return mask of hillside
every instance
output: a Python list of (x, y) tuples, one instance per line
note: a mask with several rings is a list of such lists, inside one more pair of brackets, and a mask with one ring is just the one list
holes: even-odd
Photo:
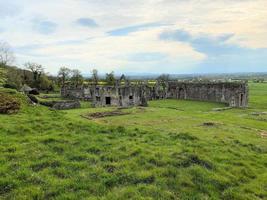
[[(22, 100), (22, 108), (17, 114), (5, 115), (0, 115), (0, 199), (150, 199), (267, 199), (267, 85), (263, 83), (252, 83), (250, 87), (250, 98), (249, 109), (223, 109), (225, 105), (216, 103), (174, 100), (162, 100), (149, 102), (149, 106), (145, 108), (139, 107), (120, 110), (113, 108), (88, 108), (86, 103), (81, 109), (62, 111), (50, 110), (46, 107), (38, 105), (29, 105), (24, 97), (18, 93), (11, 94)], [(103, 113), (109, 113), (115, 111), (121, 115), (103, 116)]]

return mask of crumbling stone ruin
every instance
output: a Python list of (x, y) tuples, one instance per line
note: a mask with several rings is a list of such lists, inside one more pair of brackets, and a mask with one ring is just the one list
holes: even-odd
[(61, 96), (75, 99), (92, 100), (92, 105), (95, 107), (116, 106), (120, 107), (141, 106), (146, 106), (148, 100), (165, 99), (179, 99), (192, 100), (216, 102), (224, 103), (231, 107), (246, 107), (248, 104), (248, 86), (247, 82), (192, 82), (170, 81), (162, 83), (157, 82), (154, 84), (149, 84), (145, 82), (133, 83), (126, 81), (122, 85), (120, 81), (116, 81), (116, 84), (112, 86), (104, 85), (97, 85), (74, 87), (66, 86), (61, 89)]
[(61, 88), (61, 96), (65, 97), (66, 98), (74, 99), (87, 100), (91, 100), (92, 98), (92, 86), (87, 86), (83, 85), (79, 86), (65, 85), (65, 86)]
[(80, 108), (81, 106), (80, 102), (78, 101), (58, 101), (60, 102), (56, 102), (52, 107), (53, 109), (60, 110), (72, 109), (76, 108)]
[(178, 99), (198, 100), (203, 101), (217, 102), (224, 103), (231, 107), (247, 107), (248, 103), (248, 84), (245, 82), (184, 82), (172, 81), (167, 83), (167, 86), (165, 90), (165, 98)]
[(91, 104), (95, 107), (112, 106), (126, 107), (133, 106), (147, 106), (147, 100), (145, 95), (145, 91), (144, 87), (146, 87), (146, 85), (140, 84), (135, 84), (133, 85), (129, 84), (121, 85), (118, 80), (115, 86), (94, 86), (92, 90), (92, 97), (93, 103)]

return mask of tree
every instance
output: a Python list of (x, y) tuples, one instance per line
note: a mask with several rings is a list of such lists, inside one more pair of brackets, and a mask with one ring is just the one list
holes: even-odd
[(126, 80), (126, 77), (123, 73), (120, 78), (120, 81), (125, 80)]
[(93, 69), (92, 72), (92, 80), (95, 85), (97, 85), (99, 80), (98, 71), (95, 69)]
[(6, 77), (6, 82), (4, 86), (5, 87), (16, 89), (20, 89), (23, 84), (23, 79), (22, 81), (23, 75), (22, 71), (23, 73), (23, 71), (15, 67), (9, 67), (7, 68)]
[(114, 85), (116, 81), (113, 70), (111, 73), (106, 73), (106, 81), (107, 85)]
[(10, 64), (12, 64), (14, 62), (15, 58), (12, 51), (11, 50), (10, 46), (5, 42), (0, 42), (0, 66), (4, 66)]
[(0, 86), (4, 85), (6, 81), (6, 71), (4, 67), (4, 66), (0, 65)]
[(25, 63), (24, 65), (27, 69), (31, 71), (33, 75), (33, 81), (32, 86), (36, 87), (37, 88), (41, 87), (40, 86), (40, 81), (42, 73), (44, 73), (44, 67), (43, 69), (42, 65), (35, 63), (27, 62), (29, 63)]
[(12, 63), (15, 59), (15, 58), (12, 51), (11, 51), (10, 47), (7, 43), (3, 42), (0, 42), (0, 86), (2, 86), (6, 81), (6, 76), (7, 74), (6, 67), (8, 64), (12, 64)]
[(170, 75), (168, 74), (161, 74), (157, 79), (158, 83), (164, 88), (166, 87), (166, 81), (167, 83), (170, 79)]
[(69, 68), (65, 67), (61, 67), (58, 73), (58, 79), (61, 86), (64, 86), (67, 80), (68, 81), (69, 79), (71, 74), (71, 70)]
[(22, 73), (21, 71), (22, 76), (21, 74), (22, 81), (22, 85), (26, 84), (27, 85), (31, 85), (33, 81), (32, 78), (32, 73), (29, 71), (25, 69), (23, 69)]
[(72, 69), (72, 75), (71, 80), (74, 85), (76, 85), (76, 88), (78, 85), (82, 85), (83, 84), (83, 80), (84, 80), (82, 75), (80, 71), (78, 69), (74, 69), (73, 71)]
[(47, 75), (43, 74), (40, 78), (40, 89), (42, 90), (46, 90), (48, 93), (48, 91), (52, 91), (54, 88), (53, 82), (50, 80), (49, 79)]
[(130, 83), (129, 77), (128, 79), (123, 73), (120, 78), (120, 84), (125, 85), (131, 84)]
[(168, 74), (161, 74), (157, 79), (157, 80), (162, 81), (169, 81), (170, 79), (170, 75)]

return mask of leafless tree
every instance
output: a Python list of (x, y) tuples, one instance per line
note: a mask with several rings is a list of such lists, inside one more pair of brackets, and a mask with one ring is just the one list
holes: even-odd
[(42, 65), (36, 63), (28, 62), (29, 63), (25, 63), (24, 66), (32, 72), (33, 76), (33, 84), (35, 87), (39, 87), (41, 75), (44, 73), (44, 67), (43, 69)]
[(97, 85), (99, 80), (98, 72), (97, 69), (93, 69), (92, 72), (92, 80), (95, 85)]
[(12, 53), (10, 46), (5, 42), (1, 42), (0, 40), (0, 65), (5, 65), (12, 64), (14, 62), (15, 58), (13, 52)]
[(71, 80), (74, 85), (76, 85), (77, 88), (78, 85), (82, 85), (83, 83), (83, 77), (81, 73), (78, 69), (75, 69), (71, 71), (72, 73), (72, 75)]
[(64, 86), (66, 82), (70, 77), (71, 73), (71, 69), (70, 69), (66, 67), (61, 67), (58, 73), (58, 79), (60, 83), (61, 81), (61, 86)]

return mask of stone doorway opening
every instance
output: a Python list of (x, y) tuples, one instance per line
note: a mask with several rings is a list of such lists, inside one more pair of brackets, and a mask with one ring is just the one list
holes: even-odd
[(244, 94), (240, 94), (240, 100), (239, 98), (240, 102), (239, 100), (239, 106), (243, 106), (244, 102)]
[(185, 92), (183, 88), (179, 88), (178, 95), (178, 99), (185, 99)]
[(106, 105), (111, 105), (111, 97), (107, 97), (105, 98), (106, 102)]

